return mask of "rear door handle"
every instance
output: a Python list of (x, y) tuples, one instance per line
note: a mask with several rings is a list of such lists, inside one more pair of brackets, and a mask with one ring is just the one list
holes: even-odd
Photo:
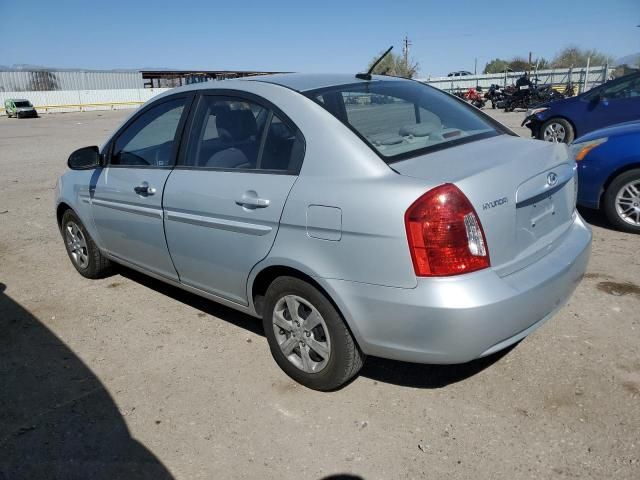
[(135, 194), (147, 196), (149, 195), (153, 195), (156, 193), (156, 189), (153, 187), (149, 186), (148, 182), (144, 181), (138, 186), (134, 187)]
[(255, 191), (246, 191), (239, 200), (236, 200), (236, 204), (243, 207), (251, 209), (262, 208), (267, 208), (270, 204), (270, 200), (258, 197)]

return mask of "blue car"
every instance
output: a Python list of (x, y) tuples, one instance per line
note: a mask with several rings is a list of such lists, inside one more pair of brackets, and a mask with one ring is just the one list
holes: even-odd
[(640, 120), (640, 71), (605, 83), (577, 96), (540, 105), (528, 111), (523, 124), (530, 128), (533, 137), (550, 142), (561, 142), (569, 144), (576, 138), (587, 134), (597, 129), (624, 122)]
[(594, 131), (576, 140), (570, 148), (578, 166), (579, 184), (577, 203), (584, 207), (603, 210), (610, 222), (622, 230), (640, 234), (640, 121), (634, 121)]

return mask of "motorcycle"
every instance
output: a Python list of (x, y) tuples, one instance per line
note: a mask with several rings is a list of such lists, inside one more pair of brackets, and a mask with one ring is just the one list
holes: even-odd
[(534, 84), (529, 86), (514, 87), (504, 90), (504, 99), (498, 103), (498, 108), (504, 108), (505, 112), (510, 112), (518, 108), (526, 110), (543, 103), (546, 103), (565, 98), (564, 94), (553, 89), (551, 85), (543, 85), (539, 86)]
[(521, 108), (526, 110), (529, 106), (531, 101), (533, 87), (526, 85), (525, 86), (515, 87), (507, 92), (505, 90), (505, 96), (502, 103), (502, 107), (505, 112), (512, 112), (517, 108)]
[(458, 90), (454, 92), (453, 91), (453, 95), (461, 99), (465, 100), (465, 98), (466, 92), (465, 92), (462, 90)]
[(495, 84), (491, 84), (488, 90), (484, 95), (485, 99), (491, 102), (492, 109), (495, 109), (497, 105), (504, 97), (503, 91), (499, 85)]
[(533, 94), (532, 103), (544, 103), (562, 99), (566, 98), (564, 94), (553, 89), (551, 85), (544, 85), (539, 87), (536, 87), (532, 93)]
[(466, 100), (474, 106), (480, 109), (485, 106), (485, 101), (481, 93), (483, 88), (479, 87), (475, 88), (471, 87), (464, 95), (464, 99)]

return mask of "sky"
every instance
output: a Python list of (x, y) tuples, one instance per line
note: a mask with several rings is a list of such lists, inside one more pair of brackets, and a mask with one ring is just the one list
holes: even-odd
[(570, 45), (597, 49), (616, 58), (640, 51), (640, 0), (493, 0), (484, 2), (461, 0), (388, 1), (360, 0), (285, 1), (139, 0), (0, 0), (0, 16), (3, 20), (0, 65), (33, 64), (52, 67), (93, 69), (146, 68), (328, 72), (354, 72), (363, 70), (375, 54), (394, 44), (395, 53), (401, 53), (403, 36), (407, 35), (412, 43), (409, 54), (420, 66), (418, 77), (437, 76), (460, 70), (473, 71), (476, 57), (479, 73), (491, 58), (527, 57), (529, 52), (550, 59), (562, 48)]

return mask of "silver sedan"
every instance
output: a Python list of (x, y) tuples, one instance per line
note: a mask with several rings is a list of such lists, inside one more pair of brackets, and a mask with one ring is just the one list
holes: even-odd
[(491, 354), (519, 341), (550, 318), (567, 300), (587, 269), (592, 233), (576, 211), (576, 169), (565, 145), (520, 138), (476, 109), (447, 94), (417, 82), (375, 76), (289, 74), (214, 82), (177, 88), (151, 100), (131, 116), (102, 147), (83, 147), (69, 156), (69, 170), (58, 180), (56, 214), (69, 256), (79, 273), (91, 279), (106, 276), (116, 262), (261, 319), (274, 360), (289, 376), (312, 389), (328, 390), (340, 387), (357, 374), (367, 355), (424, 363), (460, 363)]

